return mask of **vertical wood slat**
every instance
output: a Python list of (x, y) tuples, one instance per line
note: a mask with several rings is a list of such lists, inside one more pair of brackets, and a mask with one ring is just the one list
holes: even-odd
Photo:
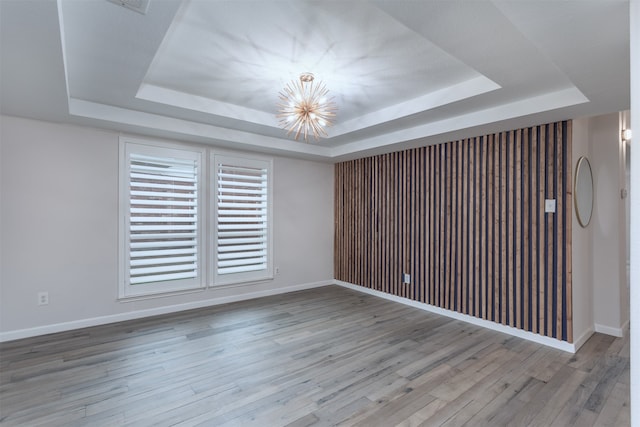
[(437, 217), (438, 252), (437, 261), (437, 293), (436, 302), (437, 306), (445, 308), (443, 293), (444, 289), (445, 271), (446, 267), (444, 263), (445, 243), (445, 232), (444, 227), (445, 209), (444, 205), (445, 199), (445, 187), (446, 179), (441, 179), (445, 174), (444, 162), (445, 152), (445, 144), (441, 144), (437, 146), (437, 163), (436, 172), (438, 179), (437, 213), (439, 213)]
[(461, 300), (459, 310), (464, 313), (469, 313), (468, 307), (471, 299), (468, 293), (469, 261), (468, 255), (469, 251), (468, 242), (469, 244), (469, 228), (468, 224), (469, 216), (468, 208), (469, 186), (469, 181), (467, 177), (469, 176), (469, 144), (461, 140), (460, 143), (462, 152), (461, 161), (461, 170), (458, 177), (461, 183), (461, 199), (462, 223), (460, 228), (461, 232), (461, 255), (460, 272)]
[(485, 260), (485, 254), (490, 245), (488, 238), (487, 227), (489, 220), (487, 216), (487, 205), (488, 201), (487, 190), (487, 146), (489, 137), (482, 138), (480, 167), (481, 171), (480, 191), (481, 197), (479, 201), (480, 205), (480, 215), (478, 227), (480, 232), (478, 244), (478, 251), (480, 255), (479, 260), (479, 273), (478, 282), (480, 296), (481, 314), (481, 319), (487, 319), (487, 290), (489, 281), (486, 275), (487, 267)]
[(564, 230), (564, 239), (565, 255), (564, 262), (565, 276), (562, 283), (565, 287), (564, 292), (563, 306), (561, 307), (562, 313), (561, 315), (564, 322), (563, 329), (566, 330), (564, 339), (569, 342), (573, 342), (573, 333), (572, 320), (573, 316), (572, 305), (572, 242), (571, 235), (572, 237), (573, 194), (572, 171), (571, 166), (573, 161), (571, 155), (572, 152), (571, 147), (572, 121), (568, 121), (563, 130), (563, 142), (568, 140), (568, 143), (563, 144), (563, 149), (565, 153), (563, 168), (565, 180), (565, 187), (563, 190), (565, 196), (564, 209), (564, 219), (565, 223)]
[[(462, 140), (336, 164), (335, 191), (335, 209), (334, 274), (337, 279), (556, 338), (572, 342), (571, 261), (572, 177), (570, 172), (571, 122), (561, 122), (547, 125)], [(545, 199), (556, 199), (556, 214), (543, 212)], [(402, 283), (402, 273), (411, 273), (412, 283), (408, 285)]]
[(451, 263), (452, 243), (455, 238), (452, 225), (453, 220), (452, 215), (452, 200), (454, 196), (452, 189), (452, 156), (453, 144), (447, 144), (442, 146), (445, 148), (445, 181), (443, 218), (444, 224), (444, 243), (445, 245), (443, 257), (445, 267), (442, 286), (444, 295), (444, 307), (448, 309), (452, 308), (451, 297), (451, 291), (454, 286), (452, 278), (452, 267)]
[(530, 172), (531, 176), (530, 193), (530, 197), (531, 209), (530, 207), (531, 241), (530, 257), (531, 265), (531, 287), (529, 291), (530, 303), (530, 314), (531, 324), (529, 330), (538, 334), (538, 246), (539, 238), (537, 230), (539, 229), (538, 224), (539, 220), (538, 185), (538, 156), (539, 158), (537, 128), (533, 127), (531, 134), (531, 163)]
[(384, 237), (385, 242), (383, 262), (383, 281), (381, 282), (382, 288), (386, 292), (390, 292), (389, 285), (390, 287), (391, 278), (389, 273), (389, 269), (391, 264), (390, 251), (391, 226), (392, 217), (389, 210), (391, 205), (390, 184), (390, 178), (389, 174), (391, 157), (388, 153), (385, 157), (383, 164), (385, 171), (383, 179), (385, 187), (385, 203), (383, 205), (384, 210), (383, 213), (383, 219), (389, 218), (384, 221), (385, 226)]
[[(556, 324), (554, 337), (563, 337), (563, 321), (562, 316), (563, 311), (559, 308), (564, 304), (564, 299), (562, 286), (563, 280), (563, 268), (564, 252), (563, 235), (562, 230), (564, 230), (564, 215), (561, 214), (553, 216), (556, 222), (553, 235), (555, 240), (554, 245), (558, 253), (554, 258), (556, 274), (555, 275), (555, 283), (559, 288), (555, 295), (556, 301), (553, 308), (554, 320)], [(561, 213), (564, 212), (564, 187), (563, 182), (565, 174), (563, 166), (564, 154), (561, 143), (557, 143), (563, 139), (562, 127), (555, 125), (556, 163), (554, 169), (556, 171), (555, 192), (554, 196), (557, 201), (557, 212)]]
[[(404, 262), (405, 266), (404, 270), (409, 273), (414, 284), (416, 281), (416, 276), (410, 261), (411, 254), (415, 254), (414, 242), (415, 228), (414, 224), (416, 215), (415, 202), (415, 197), (407, 197), (405, 203), (405, 237), (406, 241)], [(414, 186), (415, 182), (415, 174), (414, 163), (415, 151), (405, 151), (405, 174), (406, 186), (403, 194), (415, 194), (415, 190)], [(415, 286), (404, 285), (404, 298), (415, 299)]]
[(508, 312), (510, 305), (510, 292), (507, 290), (510, 285), (508, 274), (511, 263), (510, 253), (508, 250), (507, 228), (510, 223), (507, 214), (508, 204), (509, 200), (507, 196), (508, 169), (507, 154), (509, 152), (511, 139), (508, 132), (501, 135), (500, 154), (500, 233), (499, 237), (500, 241), (500, 261), (498, 264), (500, 268), (500, 322), (507, 325), (510, 317)]
[(474, 274), (473, 281), (474, 299), (475, 297), (473, 315), (477, 317), (481, 317), (481, 311), (482, 307), (481, 302), (481, 270), (480, 266), (481, 242), (481, 231), (482, 229), (480, 220), (482, 211), (481, 194), (481, 186), (482, 182), (480, 178), (481, 176), (480, 168), (481, 164), (481, 148), (482, 138), (478, 138), (474, 140), (474, 146), (473, 175), (475, 184), (474, 191), (474, 196), (471, 202), (473, 204), (474, 216), (473, 228), (475, 231), (473, 252), (474, 262)]
[(435, 183), (434, 176), (436, 172), (436, 146), (431, 146), (427, 148), (428, 156), (428, 168), (427, 172), (428, 180), (427, 186), (428, 196), (426, 207), (428, 218), (428, 226), (427, 235), (428, 243), (427, 247), (428, 253), (427, 272), (427, 280), (426, 285), (428, 288), (428, 304), (437, 305), (436, 300), (436, 288), (437, 280), (434, 256), (437, 240), (435, 224), (436, 224), (435, 218), (437, 214), (436, 205), (437, 187)]
[(514, 313), (515, 318), (511, 325), (519, 329), (523, 329), (522, 314), (522, 303), (523, 299), (522, 292), (524, 282), (522, 277), (523, 269), (523, 256), (517, 253), (517, 243), (522, 242), (523, 236), (523, 220), (522, 203), (523, 199), (522, 192), (523, 180), (522, 173), (523, 169), (522, 162), (522, 132), (516, 131), (515, 137), (514, 168), (514, 184), (515, 190), (514, 211), (515, 213), (513, 217), (515, 230), (512, 242), (512, 250), (514, 251), (515, 263), (514, 277), (515, 305)]
[(486, 222), (487, 228), (486, 232), (487, 238), (486, 265), (487, 307), (486, 319), (493, 320), (494, 300), (494, 288), (496, 284), (494, 277), (494, 263), (493, 256), (495, 252), (494, 243), (494, 228), (495, 230), (494, 217), (495, 206), (494, 203), (494, 181), (495, 177), (494, 162), (494, 147), (495, 135), (490, 135), (487, 144), (487, 181)]
[(464, 180), (461, 175), (461, 171), (463, 158), (462, 141), (458, 140), (455, 144), (456, 148), (455, 165), (455, 179), (457, 186), (455, 193), (456, 199), (456, 221), (454, 229), (456, 230), (456, 237), (454, 241), (457, 245), (455, 253), (456, 289), (456, 300), (454, 310), (458, 311), (462, 311), (462, 296), (463, 292), (462, 279), (463, 238), (464, 234), (463, 209), (463, 184)]
[(522, 240), (523, 244), (523, 292), (522, 311), (523, 323), (522, 328), (527, 331), (531, 331), (531, 299), (530, 295), (531, 283), (531, 266), (530, 251), (532, 239), (531, 236), (531, 183), (532, 176), (530, 168), (532, 155), (531, 154), (530, 133), (529, 129), (523, 131), (523, 150), (522, 154), (523, 168), (522, 174), (523, 180), (523, 225), (524, 227)]
[(504, 229), (502, 238), (503, 242), (506, 246), (505, 251), (506, 265), (504, 269), (506, 277), (503, 294), (506, 303), (503, 312), (506, 316), (503, 321), (504, 324), (514, 327), (515, 325), (514, 319), (515, 315), (515, 291), (517, 287), (514, 280), (515, 262), (514, 255), (514, 242), (516, 235), (513, 225), (515, 220), (514, 202), (517, 188), (515, 184), (514, 171), (514, 150), (516, 146), (515, 141), (515, 132), (511, 131), (508, 135), (505, 146), (506, 150), (505, 154), (505, 178), (503, 187), (504, 201), (503, 207)]
[[(553, 302), (553, 298), (552, 287), (555, 281), (553, 265), (555, 248), (553, 242), (554, 238), (553, 233), (554, 221), (557, 216), (554, 214), (545, 213), (546, 224), (545, 235), (546, 244), (545, 281), (546, 292), (545, 297), (545, 311), (544, 316), (546, 328), (542, 335), (553, 336), (552, 328), (554, 317), (552, 310)], [(554, 194), (554, 182), (555, 172), (554, 168), (557, 154), (555, 150), (555, 145), (552, 125), (545, 125), (545, 139), (548, 153), (546, 157), (547, 162), (546, 169), (546, 184), (545, 199), (555, 199)]]

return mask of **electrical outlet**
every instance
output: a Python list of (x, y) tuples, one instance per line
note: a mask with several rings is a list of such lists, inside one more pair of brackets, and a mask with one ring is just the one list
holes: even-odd
[(38, 305), (48, 305), (49, 303), (49, 296), (48, 292), (40, 292), (37, 294), (38, 300)]
[(275, 275), (279, 275), (280, 274), (280, 270), (279, 266), (276, 266), (275, 269)]
[(411, 278), (410, 274), (404, 273), (403, 276), (403, 283), (406, 284), (410, 284), (411, 282)]

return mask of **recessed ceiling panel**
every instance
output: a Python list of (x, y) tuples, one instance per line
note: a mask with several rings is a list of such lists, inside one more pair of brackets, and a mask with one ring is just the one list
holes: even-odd
[[(231, 115), (244, 113), (231, 107), (222, 108), (221, 104), (233, 104), (246, 109), (275, 114), (278, 92), (290, 79), (297, 79), (301, 72), (309, 71), (325, 82), (339, 107), (339, 123), (380, 110), (432, 92), (483, 76), (368, 2), (338, 2), (190, 1), (184, 3), (173, 22), (144, 79), (144, 89), (138, 97), (169, 104), (172, 99), (180, 99), (180, 107)], [(184, 95), (167, 97), (153, 94), (168, 91)], [(184, 94), (192, 96), (190, 106)]]

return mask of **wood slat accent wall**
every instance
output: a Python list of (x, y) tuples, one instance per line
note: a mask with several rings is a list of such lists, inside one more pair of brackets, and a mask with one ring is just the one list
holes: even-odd
[[(571, 121), (565, 121), (344, 162), (335, 165), (335, 275), (336, 279), (551, 337), (572, 342), (571, 263), (572, 178), (571, 171)], [(545, 199), (556, 199), (556, 213), (545, 213)], [(411, 274), (411, 284), (403, 284), (403, 273)]]

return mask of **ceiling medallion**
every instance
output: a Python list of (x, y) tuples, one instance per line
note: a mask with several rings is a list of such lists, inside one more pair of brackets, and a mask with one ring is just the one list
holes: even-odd
[(328, 91), (323, 82), (315, 83), (313, 74), (308, 72), (300, 75), (299, 81), (291, 81), (279, 94), (278, 113), (276, 117), (280, 119), (280, 125), (287, 131), (287, 135), (294, 134), (295, 141), (303, 134), (304, 141), (308, 142), (309, 136), (313, 135), (316, 141), (322, 136), (328, 136), (324, 128), (332, 125), (337, 111), (337, 106), (332, 99), (327, 98)]

